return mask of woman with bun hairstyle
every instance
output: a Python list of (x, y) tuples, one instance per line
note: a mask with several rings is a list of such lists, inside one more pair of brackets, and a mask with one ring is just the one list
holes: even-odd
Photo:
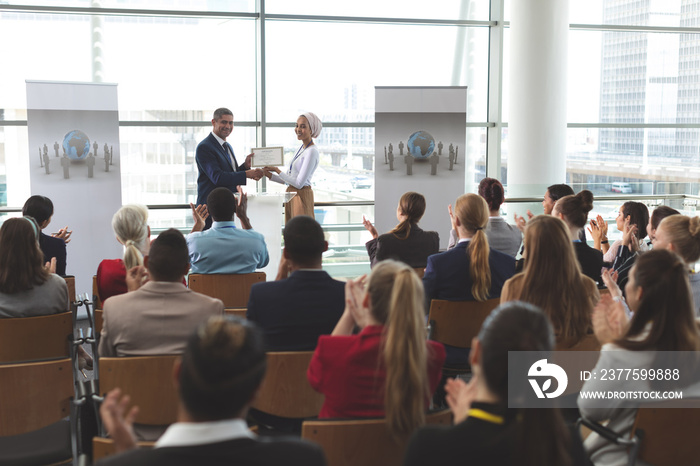
[(319, 163), (319, 155), (317, 147), (312, 139), (319, 137), (322, 129), (322, 122), (314, 113), (306, 112), (299, 116), (296, 123), (295, 130), (298, 140), (302, 141), (302, 145), (298, 150), (285, 174), (277, 167), (264, 167), (264, 173), (272, 181), (287, 185), (287, 192), (297, 193), (290, 202), (285, 203), (285, 222), (298, 215), (306, 215), (314, 218), (314, 195), (311, 186), (311, 179)]
[[(643, 203), (632, 201), (627, 201), (620, 207), (616, 221), (616, 226), (619, 231), (624, 234), (632, 229), (635, 236), (635, 240), (640, 250), (644, 251), (648, 250), (648, 246), (643, 241), (647, 233), (646, 229), (649, 219), (649, 214), (647, 206)], [(594, 248), (602, 251), (604, 255), (604, 262), (613, 263), (618, 254), (620, 246), (622, 245), (622, 239), (618, 239), (610, 247), (607, 236), (608, 225), (599, 215), (595, 221), (591, 221), (589, 230), (594, 240)]]
[(558, 348), (570, 348), (591, 333), (591, 313), (600, 296), (595, 282), (581, 273), (581, 269), (575, 254), (569, 228), (561, 219), (550, 215), (540, 215), (533, 218), (528, 222), (525, 231), (524, 270), (505, 283), (501, 296), (501, 303), (517, 300), (533, 304), (541, 308), (551, 320), (556, 338)]
[(423, 230), (417, 225), (425, 212), (426, 202), (424, 195), (414, 192), (406, 192), (401, 197), (398, 204), (396, 214), (399, 224), (388, 233), (380, 235), (370, 221), (363, 217), (363, 224), (374, 238), (365, 244), (373, 267), (382, 260), (393, 259), (401, 261), (414, 268), (425, 268), (428, 256), (435, 254), (439, 251), (439, 236), (437, 232)]
[(563, 220), (569, 229), (570, 237), (573, 242), (575, 252), (580, 265), (582, 273), (592, 279), (598, 284), (602, 284), (601, 275), (601, 270), (603, 266), (603, 256), (602, 252), (596, 249), (592, 248), (586, 243), (580, 240), (580, 233), (587, 223), (588, 217), (588, 213), (593, 209), (593, 194), (587, 190), (583, 190), (577, 194), (565, 196), (561, 198), (556, 202), (552, 211), (553, 215)]
[(39, 245), (40, 228), (32, 217), (7, 218), (0, 228), (0, 318), (32, 317), (54, 314), (68, 311), (68, 290), (65, 281), (54, 273), (56, 262), (55, 258), (49, 263), (44, 264), (44, 257)]
[[(592, 373), (602, 374), (607, 370), (623, 368), (637, 373), (644, 370), (664, 368), (679, 368), (681, 375), (680, 386), (670, 386), (674, 381), (664, 378), (651, 380), (640, 379), (636, 382), (630, 379), (622, 378), (602, 380), (600, 376), (585, 382), (582, 390), (590, 393), (602, 390), (615, 392), (624, 391), (676, 390), (682, 387), (693, 373), (698, 374), (687, 354), (681, 361), (671, 362), (667, 359), (681, 352), (695, 353), (700, 351), (700, 335), (697, 327), (687, 275), (687, 264), (674, 252), (657, 248), (639, 256), (631, 271), (626, 287), (626, 301), (634, 316), (628, 320), (620, 295), (604, 295), (596, 307), (592, 317), (595, 334), (602, 346), (599, 359)], [(601, 401), (579, 397), (578, 404), (582, 416), (593, 421), (608, 421), (606, 427), (624, 437), (631, 436), (637, 408), (629, 399), (608, 399), (602, 408)], [(593, 433), (583, 442), (595, 466), (627, 465), (628, 455), (625, 446), (609, 442), (597, 434)]]
[(119, 209), (112, 218), (112, 226), (117, 239), (124, 248), (124, 254), (123, 259), (105, 259), (99, 264), (97, 272), (97, 285), (99, 296), (102, 302), (112, 296), (126, 293), (128, 291), (126, 281), (127, 271), (137, 266), (143, 266), (143, 258), (148, 252), (149, 247), (150, 229), (147, 223), (148, 219), (148, 209), (143, 205), (129, 204)]
[[(423, 311), (423, 291), (420, 280), (412, 268), (398, 261), (388, 260), (378, 263), (371, 273), (365, 290), (365, 277), (348, 281), (346, 287), (346, 306), (343, 314), (331, 335), (321, 336), (308, 369), (307, 376), (312, 388), (326, 396), (318, 418), (347, 418), (386, 417), (390, 432), (398, 437), (409, 434), (424, 422), (429, 400), (440, 379), (445, 353), (442, 344), (426, 340), (425, 322)], [(360, 334), (353, 334), (354, 326), (361, 329)]]
[[(454, 415), (454, 425), (450, 427), (440, 426), (428, 426), (420, 429), (410, 441), (405, 457), (404, 466), (417, 466), (449, 464), (554, 466), (583, 465), (587, 463), (581, 443), (566, 426), (559, 410), (552, 408), (541, 409), (531, 408), (524, 409), (508, 408), (509, 389), (508, 354), (513, 351), (533, 351), (548, 354), (554, 347), (554, 338), (551, 325), (543, 312), (534, 306), (520, 302), (512, 302), (501, 306), (491, 313), (484, 323), (477, 337), (473, 338), (471, 356), (472, 377), (468, 385), (460, 379), (450, 379), (446, 387), (448, 403)], [(523, 387), (530, 390), (526, 382)]]

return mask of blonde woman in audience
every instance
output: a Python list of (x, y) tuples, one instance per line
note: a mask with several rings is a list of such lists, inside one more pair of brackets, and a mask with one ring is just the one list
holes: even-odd
[[(143, 266), (143, 257), (148, 253), (150, 233), (150, 228), (147, 223), (148, 219), (148, 211), (146, 207), (141, 205), (132, 204), (123, 206), (113, 215), (112, 226), (118, 242), (124, 246), (124, 254), (123, 259), (105, 259), (99, 265), (97, 272), (97, 284), (99, 296), (102, 302), (112, 296), (127, 293), (126, 275), (128, 271), (138, 266)], [(137, 269), (133, 269), (135, 274)]]
[[(468, 385), (460, 379), (450, 379), (446, 386), (448, 403), (454, 415), (454, 426), (428, 426), (419, 430), (410, 441), (404, 462), (405, 466), (451, 465), (455, 464), (494, 465), (566, 466), (587, 464), (581, 442), (565, 425), (560, 412), (555, 409), (509, 409), (508, 351), (533, 351), (547, 353), (553, 349), (554, 341), (551, 324), (539, 308), (522, 302), (513, 302), (498, 307), (485, 321), (477, 337), (473, 339), (470, 358), (473, 375)], [(530, 385), (522, 387), (530, 390)]]
[(415, 268), (422, 268), (426, 266), (428, 256), (439, 252), (439, 234), (434, 231), (424, 231), (417, 225), (425, 212), (426, 200), (422, 194), (414, 192), (407, 192), (402, 195), (397, 206), (396, 216), (399, 224), (387, 233), (380, 235), (370, 221), (363, 217), (363, 224), (374, 238), (365, 244), (373, 267), (380, 261), (387, 259), (399, 260)]
[[(621, 298), (617, 295), (603, 297), (593, 313), (593, 327), (597, 338), (603, 346), (594, 373), (601, 374), (606, 370), (623, 368), (627, 370), (672, 369), (689, 363), (691, 370), (680, 369), (685, 381), (692, 372), (698, 373), (693, 361), (680, 361), (680, 365), (671, 363), (665, 358), (677, 351), (695, 352), (700, 351), (700, 337), (694, 318), (695, 314), (687, 274), (687, 264), (678, 256), (669, 250), (655, 249), (640, 256), (633, 267), (626, 287), (627, 303), (634, 316), (628, 321)], [(607, 428), (625, 437), (630, 436), (637, 410), (628, 400), (595, 400), (578, 397), (578, 406), (583, 417), (594, 421), (607, 421)], [(626, 465), (628, 457), (626, 447), (609, 442), (594, 432), (583, 442), (595, 466)], [(599, 377), (585, 382), (582, 390), (589, 392), (604, 391), (678, 389), (678, 386), (661, 385), (673, 382), (667, 379), (653, 381), (640, 379), (636, 382), (618, 378), (603, 380)]]
[(55, 273), (56, 259), (49, 263), (43, 264), (43, 255), (38, 242), (40, 230), (32, 216), (6, 219), (0, 228), (0, 318), (30, 317), (54, 314), (68, 311), (68, 290), (65, 281)]
[[(321, 336), (309, 367), (307, 375), (311, 386), (326, 397), (319, 418), (343, 418), (386, 417), (390, 432), (397, 436), (408, 434), (423, 423), (430, 398), (440, 379), (445, 354), (442, 344), (426, 340), (425, 324), (423, 312), (423, 291), (420, 280), (413, 269), (401, 262), (386, 260), (376, 266), (367, 280), (364, 276), (346, 283), (346, 305), (343, 315), (330, 336)], [(352, 334), (356, 326), (361, 329), (359, 334)]]
[(591, 313), (599, 298), (599, 293), (595, 282), (581, 273), (581, 269), (575, 254), (568, 227), (562, 220), (553, 216), (541, 215), (529, 220), (525, 230), (524, 270), (505, 283), (501, 296), (501, 303), (518, 300), (530, 303), (542, 308), (552, 322), (558, 347), (565, 348), (573, 346), (591, 332)]

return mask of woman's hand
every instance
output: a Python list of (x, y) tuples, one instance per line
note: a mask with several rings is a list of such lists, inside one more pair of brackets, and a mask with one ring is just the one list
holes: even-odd
[(69, 231), (67, 225), (66, 227), (59, 229), (59, 231), (55, 233), (51, 234), (51, 236), (57, 238), (62, 239), (67, 245), (70, 241), (70, 235), (71, 237), (73, 231), (71, 230)]
[(45, 263), (44, 268), (50, 273), (55, 274), (56, 272), (57, 261), (56, 257), (52, 257), (51, 260)]
[(352, 334), (353, 328), (356, 325), (362, 328), (367, 325), (369, 314), (369, 310), (363, 307), (365, 291), (364, 289), (366, 274), (354, 280), (347, 280), (345, 287), (345, 308), (342, 315), (331, 334), (332, 336), (341, 335), (348, 335)]
[(127, 271), (125, 280), (127, 287), (127, 291), (129, 292), (137, 290), (144, 284), (148, 281), (148, 275), (147, 271), (145, 267), (141, 265), (138, 265), (131, 268)]
[(622, 245), (627, 247), (633, 252), (639, 251), (639, 242), (637, 239), (637, 226), (633, 224), (630, 224), (630, 217), (628, 216), (624, 221), (623, 234), (622, 241)]
[(192, 211), (192, 215), (194, 222), (191, 232), (202, 231), (205, 225), (205, 221), (208, 216), (208, 212), (206, 204), (199, 205), (195, 207), (193, 203), (190, 204)]
[(603, 216), (598, 215), (596, 219), (590, 221), (588, 231), (591, 235), (594, 241), (594, 248), (600, 250), (602, 245), (602, 241), (607, 241), (607, 234), (608, 226), (602, 217)]
[(264, 175), (271, 179), (273, 173), (279, 174), (282, 171), (277, 167), (271, 166), (267, 166), (263, 168)]
[(601, 277), (603, 282), (613, 298), (622, 298), (622, 292), (617, 283), (618, 272), (609, 268), (603, 268), (601, 273)]
[(467, 418), (470, 407), (476, 396), (476, 391), (477, 375), (474, 375), (468, 384), (460, 379), (448, 379), (445, 386), (446, 396), (446, 400), (453, 414), (453, 420), (454, 424), (459, 424)]
[(374, 239), (378, 238), (378, 233), (376, 229), (368, 219), (363, 215), (363, 224), (366, 230), (370, 232), (370, 233)]
[(448, 206), (448, 211), (450, 218), (452, 230), (454, 230), (456, 233), (457, 231), (456, 218), (453, 212), (452, 206), (450, 203)]
[(612, 295), (603, 295), (594, 309), (592, 317), (592, 322), (595, 335), (601, 345), (611, 342), (620, 338), (623, 334), (627, 325), (627, 319), (621, 298), (614, 299)]

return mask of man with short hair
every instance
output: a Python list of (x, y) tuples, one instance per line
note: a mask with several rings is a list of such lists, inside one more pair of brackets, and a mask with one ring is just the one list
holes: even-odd
[[(238, 274), (251, 273), (258, 269), (265, 267), (270, 262), (264, 236), (253, 230), (247, 215), (247, 196), (241, 192), (238, 204), (231, 190), (224, 188), (215, 188), (207, 198), (207, 206), (209, 214), (213, 221), (211, 229), (203, 231), (194, 231), (187, 236), (187, 243), (191, 265), (191, 273), (208, 274)], [(236, 228), (234, 220), (234, 214), (241, 220), (242, 229)]]
[[(56, 274), (66, 276), (66, 245), (70, 240), (72, 232), (65, 227), (50, 236), (41, 232), (39, 236), (39, 245), (44, 255), (44, 262), (51, 262), (52, 258), (56, 258)], [(51, 222), (54, 211), (54, 206), (52, 202), (48, 197), (40, 195), (32, 195), (25, 203), (22, 209), (22, 216), (34, 218), (41, 230), (45, 229)]]
[(291, 219), (286, 225), (283, 233), (284, 239), (284, 248), (278, 277), (278, 281), (254, 284), (251, 290), (247, 310), (247, 318), (260, 326), (264, 332), (268, 351), (309, 351), (315, 349), (319, 335), (330, 334), (343, 313), (345, 305), (345, 283), (333, 279), (322, 268), (322, 253), (328, 249), (321, 226), (312, 218), (307, 216), (298, 216)]
[(288, 466), (321, 466), (325, 464), (323, 453), (317, 445), (294, 439), (260, 439), (247, 428), (245, 417), (266, 372), (265, 350), (259, 330), (239, 319), (219, 317), (210, 319), (191, 334), (182, 358), (176, 362), (173, 372), (179, 395), (178, 422), (170, 426), (152, 449), (137, 449), (131, 426), (136, 416), (136, 407), (126, 414), (129, 399), (116, 389), (108, 393), (100, 409), (101, 417), (118, 451), (131, 450), (119, 455), (106, 458), (96, 464), (105, 466), (166, 464), (172, 466), (196, 465), (227, 466), (231, 465)]
[[(163, 232), (153, 241), (148, 255), (144, 259), (145, 267), (137, 266), (127, 271), (127, 282), (130, 292), (107, 299), (104, 304), (103, 325), (98, 351), (101, 357), (162, 355), (167, 354), (179, 354), (184, 350), (187, 339), (193, 329), (209, 317), (221, 315), (224, 309), (222, 301), (192, 291), (183, 285), (183, 278), (189, 269), (189, 259), (186, 241), (179, 231), (172, 228)], [(142, 279), (147, 272), (148, 282), (140, 286)]]
[[(247, 156), (244, 163), (239, 165), (234, 154), (232, 147), (226, 140), (233, 130), (233, 115), (230, 109), (224, 108), (219, 108), (213, 113), (212, 126), (212, 132), (196, 147), (195, 159), (199, 173), (197, 181), (198, 189), (197, 205), (205, 204), (209, 195), (216, 187), (224, 187), (232, 191), (236, 191), (237, 187), (246, 184), (248, 178), (258, 180), (264, 175), (262, 169), (251, 169), (250, 164), (252, 153)], [(207, 218), (205, 229), (210, 227), (211, 221)]]

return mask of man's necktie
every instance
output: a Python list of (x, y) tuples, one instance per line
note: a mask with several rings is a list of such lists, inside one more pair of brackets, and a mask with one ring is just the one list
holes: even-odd
[(224, 142), (224, 146), (225, 150), (231, 159), (234, 170), (234, 171), (238, 171), (238, 165), (236, 160), (233, 154), (233, 152), (232, 148), (228, 142)]

